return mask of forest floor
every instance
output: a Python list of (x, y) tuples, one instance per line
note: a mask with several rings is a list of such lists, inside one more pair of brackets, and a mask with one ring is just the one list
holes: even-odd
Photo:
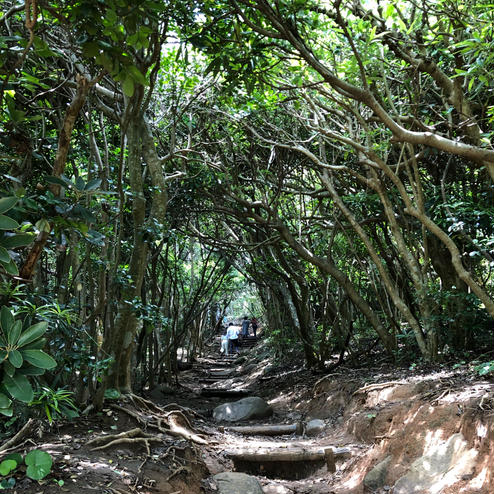
[[(307, 450), (329, 447), (345, 447), (345, 453), (337, 457), (335, 471), (331, 471), (324, 463), (293, 462), (268, 469), (265, 464), (251, 463), (245, 470), (259, 481), (265, 494), (321, 494), (398, 493), (487, 494), (493, 492), (494, 384), (461, 367), (454, 369), (442, 366), (419, 369), (400, 368), (374, 359), (372, 367), (352, 368), (342, 366), (327, 376), (316, 375), (297, 365), (276, 366), (259, 345), (235, 358), (220, 358), (216, 343), (210, 355), (199, 359), (190, 370), (180, 372), (180, 387), (159, 386), (146, 395), (147, 402), (136, 397), (109, 401), (103, 412), (88, 415), (52, 428), (39, 437), (32, 437), (23, 446), (24, 451), (36, 447), (49, 452), (55, 458), (52, 472), (42, 481), (33, 481), (18, 472), (14, 492), (18, 494), (85, 493), (132, 494), (206, 494), (219, 492), (212, 475), (234, 470), (235, 466), (225, 452), (237, 448), (257, 450), (261, 447), (271, 451), (295, 448)], [(275, 411), (270, 418), (247, 424), (288, 424), (318, 419), (324, 422), (324, 428), (316, 436), (297, 435), (273, 437), (241, 435), (228, 429), (228, 424), (214, 422), (211, 412), (215, 407), (233, 399), (203, 395), (203, 388), (239, 390), (265, 399)], [(449, 448), (453, 452), (444, 474), (432, 478), (423, 477), (427, 472), (418, 472), (419, 481), (428, 486), (415, 491), (398, 488), (397, 480), (418, 469), (417, 460), (423, 456), (432, 460)], [(163, 433), (165, 421), (175, 417), (173, 435)], [(106, 447), (115, 434), (122, 434), (113, 445)], [(184, 432), (192, 436), (186, 441), (180, 434)]]

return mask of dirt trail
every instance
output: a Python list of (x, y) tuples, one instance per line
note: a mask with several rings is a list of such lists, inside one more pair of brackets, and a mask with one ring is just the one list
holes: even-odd
[[(19, 472), (15, 493), (20, 494), (82, 493), (133, 494), (210, 494), (219, 492), (211, 477), (217, 473), (239, 470), (258, 478), (265, 494), (409, 494), (490, 494), (494, 477), (491, 459), (494, 455), (494, 385), (462, 369), (430, 368), (420, 372), (378, 364), (371, 368), (359, 369), (344, 368), (327, 376), (315, 375), (299, 366), (275, 366), (262, 345), (243, 347), (239, 356), (220, 357), (219, 342), (215, 342), (207, 356), (198, 359), (189, 370), (181, 372), (179, 388), (163, 385), (146, 393), (147, 402), (134, 397), (109, 402), (104, 411), (60, 426), (25, 444), (25, 448), (39, 447), (51, 453), (55, 459), (52, 473), (40, 483), (29, 480)], [(260, 396), (273, 408), (273, 415), (267, 419), (231, 424), (214, 422), (211, 411), (220, 404), (235, 401), (246, 396)], [(287, 462), (235, 461), (226, 453), (234, 450), (255, 453), (282, 451), (323, 452), (319, 459)], [(430, 463), (440, 454), (440, 465), (449, 450), (458, 452), (459, 458), (453, 456), (447, 472), (430, 479), (416, 464), (422, 457)], [(230, 427), (293, 424), (297, 430), (287, 435), (273, 436), (240, 433)], [(134, 431), (137, 427), (147, 441), (123, 442), (97, 451), (89, 441)], [(156, 417), (170, 417), (173, 412), (175, 430), (160, 435), (156, 427)], [(312, 419), (319, 419), (323, 426), (310, 437), (302, 432)], [(427, 482), (427, 488), (412, 491), (407, 486), (409, 482)], [(324, 456), (329, 447), (337, 448), (333, 459)], [(408, 479), (415, 467), (416, 478)]]

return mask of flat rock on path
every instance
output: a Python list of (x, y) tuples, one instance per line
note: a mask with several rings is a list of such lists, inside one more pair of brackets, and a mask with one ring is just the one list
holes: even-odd
[(241, 399), (235, 402), (222, 404), (213, 410), (213, 418), (217, 421), (226, 421), (230, 422), (243, 421), (253, 419), (259, 419), (268, 417), (272, 415), (273, 410), (262, 398), (253, 396)]
[(214, 475), (213, 478), (218, 486), (218, 494), (264, 494), (260, 484), (257, 479), (244, 473), (232, 472), (225, 472)]

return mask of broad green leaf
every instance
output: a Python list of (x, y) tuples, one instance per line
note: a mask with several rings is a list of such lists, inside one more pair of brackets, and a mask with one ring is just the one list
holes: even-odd
[(9, 263), (2, 263), (4, 268), (6, 271), (8, 273), (14, 276), (17, 276), (19, 273), (17, 266), (13, 260), (12, 258)]
[(5, 476), (7, 475), (17, 467), (17, 463), (16, 461), (11, 459), (3, 460), (0, 464), (0, 475)]
[(35, 226), (39, 231), (50, 232), (51, 230), (51, 226), (48, 220), (47, 220), (43, 218), (43, 219), (38, 220), (38, 222), (36, 222)]
[(9, 361), (15, 368), (19, 368), (22, 366), (23, 362), (23, 358), (21, 354), (18, 350), (11, 350), (9, 353)]
[(0, 310), (0, 325), (5, 334), (8, 334), (8, 332), (13, 325), (14, 323), (14, 317), (10, 310), (7, 307), (3, 306)]
[(36, 340), (42, 336), (46, 331), (48, 326), (48, 322), (42, 321), (31, 326), (24, 331), (19, 338), (17, 343), (19, 347), (23, 347)]
[(4, 330), (7, 334), (7, 339), (9, 344), (12, 345), (18, 344), (17, 343), (22, 330), (22, 321), (18, 320), (14, 322), (15, 323), (11, 326), (10, 330)]
[(50, 369), (56, 367), (56, 361), (50, 356), (41, 350), (21, 350), (22, 355), (26, 361), (35, 366), (44, 369)]
[(5, 263), (9, 263), (11, 259), (7, 249), (2, 246), (0, 246), (0, 261)]
[(82, 191), (85, 189), (86, 184), (84, 180), (80, 177), (78, 176), (75, 180), (75, 185), (77, 189), (77, 190)]
[(101, 184), (102, 180), (100, 179), (92, 179), (94, 180), (90, 180), (86, 185), (84, 190), (89, 191), (97, 189)]
[(26, 376), (36, 376), (43, 375), (46, 371), (46, 369), (44, 369), (30, 365), (29, 363), (27, 366), (25, 362), (24, 364), (21, 368), (17, 369), (16, 374), (20, 374)]
[(5, 212), (9, 210), (17, 203), (18, 199), (15, 197), (2, 197), (4, 198), (0, 198), (0, 214)]
[(9, 474), (12, 471), (16, 469), (18, 465), (16, 461), (12, 459), (4, 459), (0, 464), (0, 475), (5, 476)]
[(122, 85), (123, 91), (126, 96), (131, 97), (133, 96), (134, 92), (134, 82), (131, 76), (127, 76)]
[(127, 67), (127, 70), (130, 76), (135, 82), (144, 86), (148, 85), (147, 84), (147, 81), (145, 77), (139, 69), (135, 66), (132, 65)]
[(22, 233), (20, 234), (16, 234), (3, 239), (2, 242), (2, 246), (8, 249), (12, 249), (14, 248), (26, 246), (32, 243), (33, 239), (34, 239), (34, 235), (26, 233)]
[(7, 408), (0, 408), (0, 414), (1, 414), (8, 417), (12, 417), (13, 415), (13, 408), (11, 407)]
[(25, 459), (25, 463), (27, 467), (26, 475), (30, 478), (35, 480), (39, 480), (45, 477), (51, 471), (52, 463), (53, 463), (51, 455), (43, 451), (39, 450), (33, 450), (26, 455)]
[(48, 183), (61, 186), (66, 187), (68, 186), (67, 182), (58, 177), (54, 176), (47, 176), (45, 179)]
[[(39, 338), (39, 339), (27, 344), (23, 345), (22, 346), (22, 350), (35, 349), (43, 349), (48, 339), (44, 338)], [(21, 337), (22, 339), (22, 334)]]
[(0, 214), (0, 230), (8, 230), (15, 229), (19, 227), (19, 224), (13, 219), (7, 216)]
[(4, 457), (4, 460), (12, 460), (16, 461), (17, 465), (21, 465), (23, 462), (23, 458), (21, 454), (17, 453), (10, 453)]
[(23, 402), (28, 403), (32, 401), (34, 396), (33, 390), (31, 385), (27, 378), (23, 375), (15, 374), (14, 376), (4, 375), (3, 384), (11, 396), (16, 399)]
[(9, 360), (5, 360), (3, 363), (3, 368), (5, 373), (10, 376), (13, 377), (16, 372), (16, 368), (11, 364)]
[(0, 408), (6, 408), (10, 407), (11, 403), (12, 403), (10, 399), (4, 393), (0, 393)]

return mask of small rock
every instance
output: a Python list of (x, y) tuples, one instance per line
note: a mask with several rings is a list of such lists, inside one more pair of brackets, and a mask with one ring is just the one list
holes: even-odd
[(218, 494), (264, 494), (260, 484), (257, 479), (244, 473), (234, 472), (223, 472), (212, 476), (218, 486)]
[(280, 484), (270, 484), (263, 486), (263, 493), (266, 494), (293, 494), (293, 491), (284, 486)]
[(325, 429), (325, 423), (323, 420), (317, 419), (313, 419), (306, 424), (306, 427), (305, 432), (307, 436), (315, 436), (317, 435)]

